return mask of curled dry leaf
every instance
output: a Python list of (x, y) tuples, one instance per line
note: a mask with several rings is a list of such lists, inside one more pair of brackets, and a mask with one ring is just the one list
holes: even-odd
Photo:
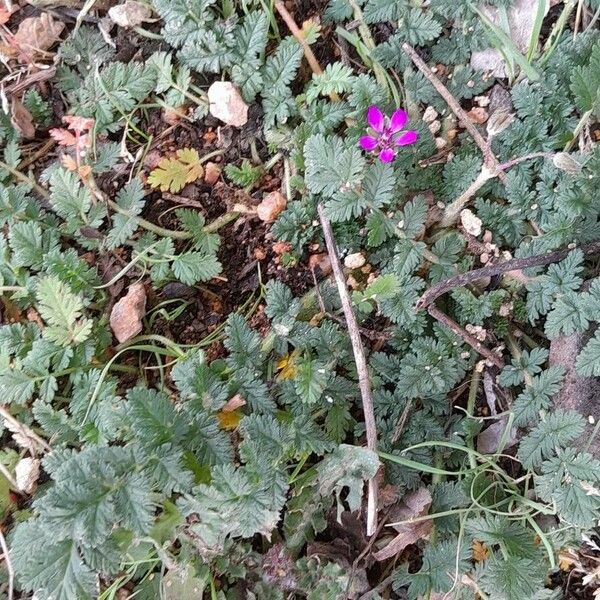
[(145, 315), (146, 303), (146, 293), (143, 284), (139, 283), (135, 283), (129, 287), (127, 294), (116, 303), (111, 311), (110, 320), (110, 326), (115, 336), (120, 343), (124, 342), (139, 334), (142, 330), (142, 319)]
[(17, 31), (13, 39), (15, 43), (23, 53), (29, 55), (43, 53), (49, 49), (59, 38), (65, 26), (61, 21), (55, 20), (49, 13), (43, 12), (39, 16), (26, 18), (21, 22)]
[(219, 119), (225, 123), (237, 127), (241, 127), (247, 123), (248, 119), (248, 106), (244, 101), (236, 86), (229, 82), (216, 81), (208, 89), (209, 110), (211, 115)]
[(231, 412), (247, 404), (245, 400), (240, 394), (236, 394), (228, 400), (221, 410), (224, 412)]
[(22, 103), (19, 99), (13, 97), (11, 105), (11, 123), (24, 139), (32, 139), (35, 135), (35, 127), (33, 123), (33, 118), (30, 112)]
[(390, 520), (397, 521), (391, 524), (399, 534), (384, 547), (373, 555), (376, 560), (381, 561), (391, 558), (404, 550), (407, 546), (415, 543), (419, 540), (428, 538), (432, 528), (432, 521), (428, 519), (414, 522), (409, 522), (413, 519), (427, 515), (432, 499), (430, 492), (425, 488), (421, 488), (404, 496), (397, 509), (390, 512)]
[(286, 208), (287, 202), (286, 198), (278, 191), (273, 191), (266, 195), (257, 208), (257, 216), (263, 221), (269, 223), (273, 222), (282, 211)]
[(15, 480), (20, 491), (30, 495), (34, 490), (39, 477), (40, 469), (40, 461), (37, 459), (27, 457), (20, 460), (15, 467)]
[(126, 0), (126, 2), (110, 8), (108, 14), (111, 20), (120, 27), (126, 28), (130, 28), (138, 26), (144, 22), (150, 20), (152, 16), (152, 11), (146, 4), (133, 0)]

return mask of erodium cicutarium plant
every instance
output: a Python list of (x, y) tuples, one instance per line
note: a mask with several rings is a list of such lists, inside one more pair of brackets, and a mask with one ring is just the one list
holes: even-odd
[(394, 112), (391, 117), (387, 117), (377, 106), (370, 106), (367, 112), (368, 131), (369, 135), (364, 136), (360, 138), (359, 144), (364, 150), (378, 154), (379, 158), (382, 162), (391, 162), (395, 158), (396, 152), (395, 150), (396, 146), (404, 146), (414, 144), (418, 139), (418, 132), (411, 130), (402, 131), (408, 121), (408, 113), (402, 109), (399, 109)]

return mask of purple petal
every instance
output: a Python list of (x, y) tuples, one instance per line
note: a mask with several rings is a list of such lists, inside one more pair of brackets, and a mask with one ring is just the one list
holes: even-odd
[(419, 136), (418, 131), (409, 130), (404, 133), (398, 137), (396, 141), (396, 145), (401, 146), (409, 145), (414, 143), (418, 140)]
[(397, 109), (393, 114), (390, 120), (390, 126), (392, 133), (396, 133), (400, 131), (404, 127), (408, 121), (408, 114), (403, 109)]
[(392, 161), (395, 157), (395, 153), (393, 149), (391, 148), (386, 148), (381, 151), (379, 155), (379, 159), (383, 162), (387, 163)]
[(370, 106), (367, 112), (367, 122), (376, 132), (381, 133), (383, 132), (385, 125), (385, 119), (383, 114), (380, 109), (376, 106)]
[(370, 136), (364, 136), (359, 139), (359, 144), (364, 150), (369, 151), (373, 151), (376, 147), (379, 141), (375, 138)]

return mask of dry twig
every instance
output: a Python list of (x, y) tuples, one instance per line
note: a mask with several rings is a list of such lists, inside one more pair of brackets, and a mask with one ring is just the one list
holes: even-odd
[(11, 414), (5, 406), (0, 405), (0, 416), (7, 422), (7, 426), (10, 425), (10, 429), (13, 433), (16, 431), (23, 434), (26, 438), (32, 442), (32, 450), (36, 448), (36, 444), (42, 450), (49, 452), (52, 450), (48, 443), (30, 428), (19, 421)]
[[(438, 283), (427, 290), (416, 303), (416, 309), (423, 309), (428, 307), (439, 297), (445, 293), (457, 287), (461, 287), (478, 280), (513, 271), (519, 271), (525, 269), (549, 264), (561, 261), (576, 248), (568, 248), (544, 254), (518, 259), (512, 259), (502, 263), (490, 265), (451, 277)], [(600, 242), (595, 242), (579, 247), (585, 256), (600, 254)]]
[(441, 227), (449, 227), (455, 223), (462, 209), (474, 195), (482, 187), (489, 181), (497, 177), (504, 183), (506, 182), (506, 171), (517, 164), (532, 159), (542, 157), (546, 158), (554, 156), (550, 153), (539, 152), (526, 155), (500, 164), (491, 147), (489, 141), (485, 140), (480, 132), (470, 120), (467, 114), (447, 88), (420, 57), (413, 47), (404, 42), (402, 49), (412, 61), (419, 70), (443, 98), (482, 152), (484, 160), (484, 164), (481, 171), (477, 177), (462, 194), (446, 207), (441, 222)]
[(485, 165), (492, 170), (496, 169), (498, 162), (488, 143), (470, 120), (466, 113), (444, 84), (440, 81), (427, 65), (420, 57), (413, 47), (407, 43), (403, 43), (402, 48), (415, 65), (443, 98), (453, 112), (461, 122), (483, 153)]
[(317, 75), (322, 74), (322, 69), (312, 50), (297, 25), (294, 19), (289, 12), (282, 1), (277, 1), (275, 4), (275, 8), (286, 24), (292, 34), (303, 48), (304, 54), (311, 69)]
[[(350, 336), (358, 375), (364, 415), (367, 441), (367, 447), (375, 453), (377, 450), (377, 436), (370, 382), (365, 355), (356, 318), (353, 311), (351, 301), (338, 255), (331, 225), (325, 214), (323, 207), (320, 203), (317, 209), (324, 235), (325, 241), (342, 306), (347, 328)], [(377, 529), (377, 484), (375, 476), (368, 483), (367, 524), (367, 536), (373, 535)]]
[(478, 340), (442, 311), (434, 305), (429, 305), (428, 310), (429, 314), (460, 337), (477, 352), (493, 364), (501, 369), (505, 366), (503, 361), (499, 356), (495, 354), (485, 346)]
[(3, 532), (0, 526), (0, 547), (2, 551), (8, 574), (8, 600), (13, 600), (14, 594), (14, 569), (10, 558), (9, 551)]

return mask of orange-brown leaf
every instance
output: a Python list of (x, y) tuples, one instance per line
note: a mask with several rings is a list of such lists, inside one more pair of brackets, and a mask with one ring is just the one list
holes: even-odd
[(49, 130), (50, 136), (57, 141), (58, 144), (64, 146), (75, 146), (77, 142), (75, 135), (66, 129), (62, 128), (53, 128)]
[(490, 554), (489, 548), (482, 542), (478, 540), (474, 540), (472, 544), (472, 554), (474, 562), (481, 562), (486, 561)]

